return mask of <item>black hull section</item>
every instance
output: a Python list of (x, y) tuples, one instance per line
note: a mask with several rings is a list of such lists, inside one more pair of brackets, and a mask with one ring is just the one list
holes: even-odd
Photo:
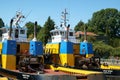
[(120, 70), (110, 69), (93, 69), (93, 71), (98, 71), (103, 72), (106, 76), (110, 75), (111, 76), (120, 76)]
[[(32, 73), (18, 72), (14, 71), (1, 68), (0, 69), (0, 73), (1, 75), (6, 77), (11, 78), (22, 80), (47, 80), (49, 77), (49, 80), (53, 80), (54, 79), (55, 80), (61, 78), (63, 80), (67, 80), (65, 79), (70, 80), (75, 80), (75, 76), (67, 75), (60, 75), (46, 74), (42, 74)], [(93, 69), (89, 71), (97, 71), (102, 72), (107, 76), (120, 76), (120, 70), (116, 70), (104, 69)]]
[(7, 77), (11, 79), (14, 78), (12, 79), (25, 80), (59, 80), (57, 79), (64, 80), (76, 80), (76, 77), (74, 76), (68, 75), (62, 74), (64, 75), (49, 74), (44, 74), (30, 73), (18, 72), (14, 71), (1, 68), (0, 69), (0, 74), (3, 76)]
[[(40, 77), (40, 75), (35, 75), (22, 72), (17, 72), (5, 69), (1, 68), (0, 69), (0, 74), (3, 76), (10, 78), (18, 79), (22, 80), (43, 80), (41, 78), (43, 77)], [(39, 79), (38, 78), (39, 76)]]
[(120, 70), (116, 70), (112, 69), (114, 70), (108, 69), (110, 70), (106, 69), (103, 69), (105, 70), (102, 70), (105, 75), (109, 75), (113, 76), (111, 75), (116, 76), (120, 76)]

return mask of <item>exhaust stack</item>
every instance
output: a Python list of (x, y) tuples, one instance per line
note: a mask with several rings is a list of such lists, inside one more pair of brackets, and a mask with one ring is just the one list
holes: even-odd
[(88, 41), (87, 40), (87, 27), (85, 25), (84, 30), (84, 42)]
[(12, 30), (13, 19), (11, 19), (10, 23), (10, 27), (8, 35), (8, 40), (12, 39), (11, 38)]
[(69, 25), (65, 28), (67, 28), (66, 37), (66, 41), (69, 41), (69, 36), (68, 38), (69, 34), (69, 29), (70, 25), (68, 24)]
[(35, 21), (34, 28), (34, 36), (33, 41), (37, 41), (37, 37), (36, 39), (37, 35), (37, 30), (36, 32), (37, 25), (37, 21)]

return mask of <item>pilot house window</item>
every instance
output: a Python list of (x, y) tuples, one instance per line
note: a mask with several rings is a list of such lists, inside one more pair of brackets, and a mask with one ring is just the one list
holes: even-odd
[(25, 30), (20, 30), (20, 34), (25, 34)]
[(73, 32), (69, 32), (69, 35), (72, 36), (73, 36)]
[(18, 38), (19, 30), (17, 28), (15, 31), (15, 38)]

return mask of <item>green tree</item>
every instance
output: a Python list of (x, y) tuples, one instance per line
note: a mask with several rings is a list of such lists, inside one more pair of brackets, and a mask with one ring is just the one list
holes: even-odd
[(114, 48), (120, 47), (120, 39), (118, 38), (112, 38), (111, 40), (110, 38), (110, 43), (109, 44), (114, 47), (116, 47)]
[(93, 43), (94, 52), (95, 56), (99, 56), (103, 58), (108, 58), (112, 53), (113, 55), (113, 47), (112, 47), (109, 45), (108, 45), (101, 41), (100, 41)]
[(50, 18), (50, 15), (45, 23), (43, 28), (39, 31), (38, 36), (37, 35), (38, 40), (41, 40), (44, 44), (44, 45), (48, 42), (48, 38), (49, 40), (51, 36), (50, 37), (50, 32), (53, 28), (54, 29), (55, 22)]
[(84, 27), (85, 23), (83, 21), (79, 21), (77, 25), (76, 25), (74, 29), (76, 32), (79, 31), (84, 31)]
[(119, 34), (120, 30), (120, 12), (116, 9), (110, 8), (106, 8), (108, 9), (103, 9), (94, 13), (91, 20), (88, 21), (89, 26), (93, 28), (94, 30), (92, 31), (99, 33), (97, 32), (103, 33), (108, 37), (110, 38), (115, 37), (120, 37), (120, 32)]
[[(34, 30), (34, 23), (32, 22), (28, 22), (24, 25), (26, 26), (28, 30), (27, 31), (27, 37), (31, 39), (33, 38)], [(40, 25), (37, 25), (37, 35), (39, 31), (40, 31), (41, 27)]]
[[(4, 23), (1, 17), (0, 19), (0, 28), (4, 27)], [(0, 29), (0, 36), (2, 36), (2, 31)]]
[[(120, 57), (120, 47), (116, 48), (114, 48), (112, 54), (111, 52), (111, 56), (115, 56), (113, 57), (117, 56)], [(113, 53), (114, 53), (114, 54), (113, 55)]]

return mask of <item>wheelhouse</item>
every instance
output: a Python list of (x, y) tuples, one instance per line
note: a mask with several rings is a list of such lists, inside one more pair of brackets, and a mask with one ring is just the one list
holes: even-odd
[(65, 29), (55, 29), (51, 31), (50, 30), (51, 38), (52, 42), (60, 42), (66, 40), (67, 35), (68, 35), (68, 41), (75, 43), (76, 43), (76, 39), (74, 30), (70, 29), (69, 30), (68, 34), (67, 34), (67, 30)]

